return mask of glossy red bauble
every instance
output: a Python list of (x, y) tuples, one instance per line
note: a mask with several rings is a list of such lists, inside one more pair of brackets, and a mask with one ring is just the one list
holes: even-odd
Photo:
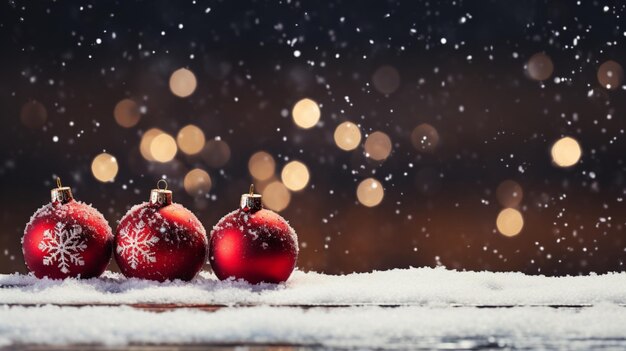
[(180, 280), (192, 280), (200, 270), (206, 259), (207, 251), (207, 238), (205, 229), (193, 213), (182, 206), (171, 202), (171, 192), (166, 190), (155, 190), (151, 193), (151, 201), (132, 207), (122, 219), (117, 227), (115, 239), (115, 257), (120, 269), (125, 276), (160, 281), (180, 279)]
[(53, 201), (36, 211), (26, 226), (22, 242), (23, 251), (25, 262), (30, 271), (40, 278), (47, 277), (53, 279), (61, 279), (70, 277), (89, 278), (96, 277), (102, 274), (110, 261), (113, 241), (111, 229), (102, 214), (89, 205), (73, 200), (70, 188), (64, 187), (52, 190)]
[(262, 282), (279, 283), (287, 280), (295, 267), (298, 253), (297, 236), (285, 219), (276, 213), (261, 207), (261, 195), (242, 195), (242, 203), (241, 208), (223, 217), (211, 232), (209, 247), (209, 257), (212, 268), (218, 278), (222, 280), (232, 277), (236, 279), (242, 279), (254, 284)]

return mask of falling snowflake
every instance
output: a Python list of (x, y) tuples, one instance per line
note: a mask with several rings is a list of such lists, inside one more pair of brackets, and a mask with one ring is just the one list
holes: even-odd
[(43, 234), (43, 238), (38, 247), (42, 252), (46, 253), (43, 258), (43, 264), (47, 266), (57, 262), (61, 272), (68, 273), (70, 263), (79, 266), (83, 266), (85, 262), (81, 254), (87, 247), (86, 240), (81, 236), (82, 232), (82, 227), (78, 225), (73, 225), (68, 231), (65, 224), (61, 222), (57, 222), (53, 231), (49, 229), (45, 230)]
[(117, 247), (116, 252), (127, 257), (131, 268), (136, 269), (140, 261), (148, 263), (153, 263), (157, 261), (154, 253), (151, 249), (159, 240), (159, 238), (151, 235), (150, 231), (142, 230), (146, 227), (144, 221), (139, 221), (133, 228), (129, 222), (120, 232), (120, 239)]

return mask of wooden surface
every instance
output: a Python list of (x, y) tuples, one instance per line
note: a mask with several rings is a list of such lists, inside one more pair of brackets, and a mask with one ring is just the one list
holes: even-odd
[(244, 350), (257, 351), (282, 351), (303, 350), (326, 349), (319, 346), (311, 346), (260, 344), (219, 344), (221, 345), (211, 344), (173, 345), (146, 345), (114, 346), (92, 345), (84, 344), (82, 345), (57, 345), (53, 346), (39, 345), (14, 345), (9, 348), (0, 348), (2, 350), (27, 351), (77, 351), (81, 350), (100, 351), (117, 351), (121, 350), (142, 351), (189, 351), (210, 350), (223, 351), (236, 350), (240, 351)]
[[(16, 304), (10, 303), (8, 304), (0, 304), (0, 306), (17, 307), (31, 307), (33, 308), (46, 305), (64, 307), (119, 307), (124, 306), (154, 312), (162, 312), (180, 309), (194, 309), (209, 312), (213, 312), (221, 309), (263, 306), (278, 307), (288, 307), (305, 309), (316, 308), (324, 308), (333, 309), (338, 308), (369, 307), (394, 308), (413, 306), (429, 306), (427, 305), (405, 304), (318, 304), (314, 305), (310, 304), (272, 304), (268, 305), (246, 304), (220, 305), (222, 304), (185, 304), (163, 303), (142, 303), (120, 304), (98, 303), (45, 303), (41, 304), (27, 303)], [(503, 308), (528, 307), (543, 308), (570, 308), (577, 309), (593, 307), (591, 304), (534, 304), (530, 305), (518, 304), (507, 304), (509, 305), (498, 304), (488, 305), (450, 304), (445, 307), (460, 308), (468, 307), (477, 308), (488, 308), (492, 309)], [(618, 304), (619, 307), (626, 307), (626, 304)]]

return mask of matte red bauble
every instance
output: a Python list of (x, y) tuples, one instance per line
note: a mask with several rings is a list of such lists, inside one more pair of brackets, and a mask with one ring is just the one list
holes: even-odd
[(160, 281), (180, 279), (187, 281), (193, 279), (200, 270), (206, 259), (207, 251), (207, 238), (205, 229), (192, 212), (180, 205), (172, 202), (172, 192), (165, 189), (152, 189), (150, 201), (132, 207), (121, 220), (116, 230), (115, 243), (115, 258), (124, 276)]
[(222, 280), (232, 277), (236, 279), (242, 279), (254, 284), (262, 282), (279, 283), (287, 280), (295, 267), (298, 253), (298, 246), (296, 233), (284, 218), (272, 211), (262, 208), (262, 195), (251, 193), (242, 195), (240, 208), (222, 218), (212, 230), (209, 245), (209, 257), (212, 268), (218, 278)]
[(26, 226), (22, 240), (22, 245), (25, 262), (29, 270), (36, 276), (40, 278), (62, 279), (70, 277), (87, 278), (97, 277), (102, 274), (110, 261), (113, 242), (113, 236), (109, 225), (100, 212), (88, 205), (74, 200), (70, 188), (61, 186), (60, 180), (57, 180), (58, 188), (51, 191), (52, 201), (35, 212)]

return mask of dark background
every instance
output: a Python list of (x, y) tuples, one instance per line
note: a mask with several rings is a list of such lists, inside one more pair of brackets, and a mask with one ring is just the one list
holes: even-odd
[[(455, 269), (519, 271), (555, 275), (622, 270), (625, 253), (624, 114), (624, 89), (605, 90), (595, 78), (599, 65), (609, 59), (625, 65), (626, 16), (622, 2), (570, 1), (183, 1), (3, 1), (0, 7), (0, 272), (26, 272), (19, 244), (25, 223), (36, 209), (48, 202), (56, 175), (73, 188), (75, 197), (100, 209), (113, 227), (129, 207), (146, 199), (158, 178), (167, 175), (176, 200), (195, 212), (207, 229), (238, 204), (238, 199), (252, 181), (246, 162), (255, 151), (266, 150), (275, 157), (278, 172), (289, 158), (304, 161), (312, 173), (306, 190), (293, 194), (289, 207), (281, 212), (297, 231), (301, 246), (298, 266), (303, 270), (339, 273), (399, 267), (443, 265)], [(150, 163), (141, 157), (138, 150), (141, 133), (155, 126), (173, 135), (189, 122), (201, 127), (209, 140), (219, 135), (231, 148), (231, 159), (220, 169), (209, 168), (201, 158), (178, 154), (170, 164)], [(362, 146), (351, 152), (340, 151), (333, 142), (334, 127), (345, 120), (357, 121), (365, 134), (379, 129), (392, 137), (393, 153), (382, 163), (365, 158)], [(523, 186), (524, 231), (510, 239), (497, 233), (494, 222), (501, 207), (495, 197), (496, 186), (508, 178)], [(568, 170), (553, 166), (549, 146), (564, 134), (576, 137), (583, 149), (582, 160)], [(322, 104), (319, 126), (303, 131), (281, 113), (306, 96)], [(148, 107), (137, 127), (126, 129), (117, 125), (113, 117), (114, 104), (128, 96)], [(208, 197), (191, 198), (181, 186), (185, 173), (196, 166), (208, 170), (214, 183)], [(121, 167), (114, 183), (100, 183), (90, 174), (91, 159), (104, 150), (116, 156)], [(430, 123), (439, 130), (440, 144), (433, 154), (420, 153), (411, 145), (410, 132), (420, 123)], [(188, 67), (198, 78), (198, 88), (190, 98), (174, 97), (167, 84), (171, 73), (181, 67)], [(381, 205), (368, 209), (357, 202), (355, 192), (359, 181), (373, 175), (386, 189)], [(394, 66), (400, 74), (400, 88), (386, 97), (371, 86), (372, 74), (382, 65)], [(554, 74), (543, 83), (528, 79), (524, 65), (537, 52), (547, 53), (554, 63)], [(49, 116), (44, 128), (28, 129), (20, 121), (21, 106), (34, 99), (44, 105)]]

